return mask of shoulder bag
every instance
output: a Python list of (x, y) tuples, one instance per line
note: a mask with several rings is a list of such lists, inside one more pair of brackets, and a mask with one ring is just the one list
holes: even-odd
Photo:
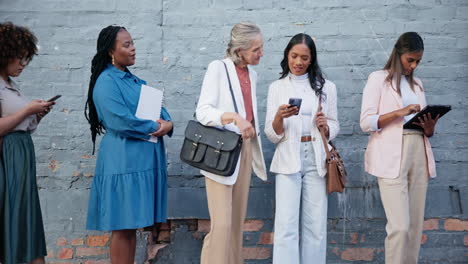
[[(323, 143), (326, 153), (326, 167), (327, 171), (326, 178), (326, 189), (328, 194), (335, 192), (343, 192), (345, 188), (346, 182), (347, 173), (344, 166), (344, 163), (338, 152), (336, 148), (332, 142), (327, 140), (324, 129), (318, 127), (322, 138)], [(328, 145), (329, 143), (332, 148), (333, 149), (329, 150)], [(319, 108), (321, 108), (321, 103), (319, 103)]]
[[(185, 130), (185, 136), (180, 155), (180, 159), (184, 162), (196, 168), (222, 176), (231, 176), (235, 171), (241, 150), (242, 146), (242, 136), (234, 132), (220, 128), (209, 126), (205, 126), (194, 120), (190, 120)], [(225, 63), (223, 62), (225, 68), (236, 113), (238, 113), (238, 109), (236, 103), (228, 71)]]

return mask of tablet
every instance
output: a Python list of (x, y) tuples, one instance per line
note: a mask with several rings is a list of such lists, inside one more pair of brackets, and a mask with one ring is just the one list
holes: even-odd
[(417, 129), (421, 130), (422, 128), (416, 124), (412, 124), (415, 122), (419, 123), (418, 117), (424, 118), (423, 117), (423, 115), (426, 114), (430, 113), (433, 119), (434, 118), (438, 115), (439, 115), (439, 119), (441, 117), (451, 110), (451, 106), (449, 105), (428, 105), (425, 107), (412, 118), (404, 124), (403, 128), (406, 129)]

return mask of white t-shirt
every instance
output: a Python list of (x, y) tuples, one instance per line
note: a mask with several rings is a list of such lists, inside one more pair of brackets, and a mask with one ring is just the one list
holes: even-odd
[[(418, 99), (415, 93), (411, 88), (405, 76), (402, 76), (400, 84), (400, 88), (403, 105), (403, 107), (405, 107), (412, 104), (419, 104)], [(406, 122), (416, 115), (417, 114), (411, 114), (404, 117), (404, 121)]]

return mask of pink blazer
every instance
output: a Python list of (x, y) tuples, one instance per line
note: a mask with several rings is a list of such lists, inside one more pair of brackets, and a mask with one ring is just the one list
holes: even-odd
[[(360, 122), (361, 129), (365, 132), (370, 132), (370, 136), (365, 156), (365, 171), (375, 176), (385, 178), (394, 178), (398, 177), (400, 168), (404, 118), (398, 119), (378, 131), (371, 131), (371, 123), (375, 116), (385, 114), (394, 111), (403, 107), (401, 96), (397, 93), (385, 79), (388, 73), (382, 70), (370, 74), (366, 85), (364, 89), (361, 109)], [(425, 135), (424, 138), (429, 176), (433, 178), (436, 176), (435, 161), (429, 140)], [(425, 92), (416, 87), (415, 91), (420, 103), (421, 108), (426, 106)], [(419, 79), (415, 78), (416, 82), (422, 87), (422, 83)]]

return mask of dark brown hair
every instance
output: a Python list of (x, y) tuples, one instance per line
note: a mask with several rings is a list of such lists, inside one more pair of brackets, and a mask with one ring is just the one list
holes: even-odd
[(321, 70), (318, 63), (316, 46), (312, 38), (308, 34), (300, 33), (292, 37), (284, 51), (284, 56), (280, 64), (282, 69), (280, 80), (284, 78), (288, 75), (290, 71), (288, 63), (288, 58), (289, 52), (295, 45), (300, 44), (305, 44), (309, 48), (311, 57), (311, 64), (308, 66), (307, 71), (311, 88), (313, 89), (315, 93), (321, 100), (325, 99), (323, 88), (325, 81)]
[[(422, 39), (418, 33), (414, 32), (406, 32), (401, 35), (398, 39), (386, 64), (384, 68), (389, 73), (385, 80), (391, 84), (393, 89), (395, 89), (401, 95), (400, 89), (401, 77), (403, 71), (401, 62), (400, 57), (402, 54), (415, 52), (424, 51), (424, 44)], [(414, 85), (416, 85), (422, 89), (419, 84), (415, 82), (413, 76), (412, 72), (407, 78), (411, 88), (414, 92)], [(393, 87), (392, 79), (396, 76), (396, 87)]]
[(23, 59), (29, 62), (37, 52), (37, 39), (33, 33), (29, 29), (25, 27), (17, 26), (10, 22), (0, 23), (0, 69), (3, 69), (8, 66), (9, 63), (16, 58)]

